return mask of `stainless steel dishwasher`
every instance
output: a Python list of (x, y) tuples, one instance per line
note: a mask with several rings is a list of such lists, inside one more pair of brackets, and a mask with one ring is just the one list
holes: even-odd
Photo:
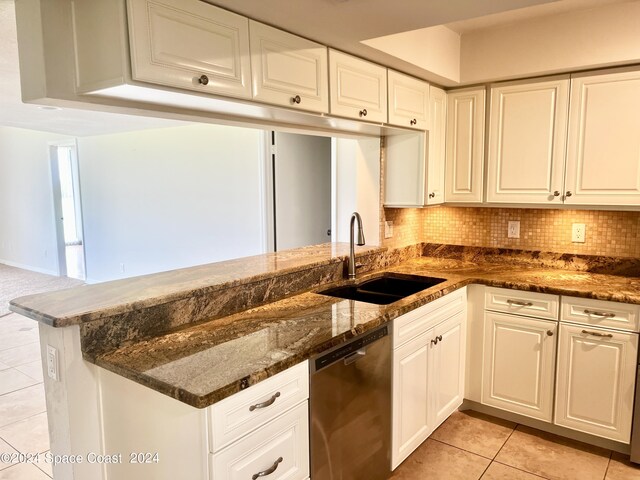
[(388, 326), (384, 325), (325, 352), (312, 359), (310, 364), (311, 478), (315, 480), (381, 480), (390, 477), (391, 455), (391, 346)]

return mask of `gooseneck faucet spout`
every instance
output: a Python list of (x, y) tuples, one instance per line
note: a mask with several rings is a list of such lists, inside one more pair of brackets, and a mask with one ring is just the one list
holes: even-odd
[(348, 278), (352, 279), (356, 277), (355, 247), (354, 242), (354, 224), (357, 219), (358, 225), (358, 232), (357, 245), (361, 246), (365, 245), (365, 241), (363, 229), (362, 224), (362, 220), (358, 212), (354, 212), (351, 217), (350, 224), (350, 253), (348, 267)]

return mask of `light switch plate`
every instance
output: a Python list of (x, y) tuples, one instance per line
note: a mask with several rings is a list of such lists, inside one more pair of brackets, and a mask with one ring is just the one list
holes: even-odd
[(520, 221), (509, 221), (508, 224), (508, 238), (513, 238), (517, 239), (520, 238)]
[(582, 224), (574, 223), (572, 226), (572, 242), (577, 243), (585, 243), (586, 237), (586, 225)]
[(391, 238), (393, 235), (393, 221), (385, 221), (385, 229), (384, 238)]
[(55, 381), (59, 381), (58, 370), (58, 354), (57, 349), (51, 346), (52, 345), (47, 345), (46, 352), (47, 373), (50, 378)]

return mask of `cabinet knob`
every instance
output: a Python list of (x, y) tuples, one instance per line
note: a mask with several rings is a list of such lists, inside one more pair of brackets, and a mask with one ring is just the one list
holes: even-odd
[(567, 191), (565, 195), (566, 197), (570, 197), (572, 196), (572, 192), (571, 191)]
[(366, 109), (362, 109), (359, 113), (360, 116), (362, 117), (366, 117), (368, 112), (367, 111)]
[(204, 75), (201, 75), (198, 79), (198, 83), (202, 85), (207, 85), (209, 82), (208, 76)]
[(417, 119), (413, 118), (415, 119), (411, 119), (410, 121), (410, 125), (416, 125), (417, 123)]
[(297, 96), (291, 98), (292, 103), (295, 104), (300, 104), (301, 102), (301, 97), (299, 95), (295, 95)]
[(438, 337), (435, 337), (437, 338), (431, 340), (431, 344), (436, 345), (437, 345), (438, 341)]
[(546, 334), (549, 336), (553, 336), (553, 334), (554, 334), (552, 330), (547, 330)]
[(436, 195), (435, 192), (432, 192), (428, 194), (428, 197), (431, 198), (435, 198)]
[(560, 192), (556, 190), (557, 191), (554, 191), (553, 195), (555, 196), (553, 197), (557, 197), (560, 196)]

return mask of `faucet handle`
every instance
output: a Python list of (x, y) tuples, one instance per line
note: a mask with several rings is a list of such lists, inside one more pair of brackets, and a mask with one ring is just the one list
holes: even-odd
[(356, 263), (355, 266), (357, 268), (363, 267), (366, 266), (362, 263)]

